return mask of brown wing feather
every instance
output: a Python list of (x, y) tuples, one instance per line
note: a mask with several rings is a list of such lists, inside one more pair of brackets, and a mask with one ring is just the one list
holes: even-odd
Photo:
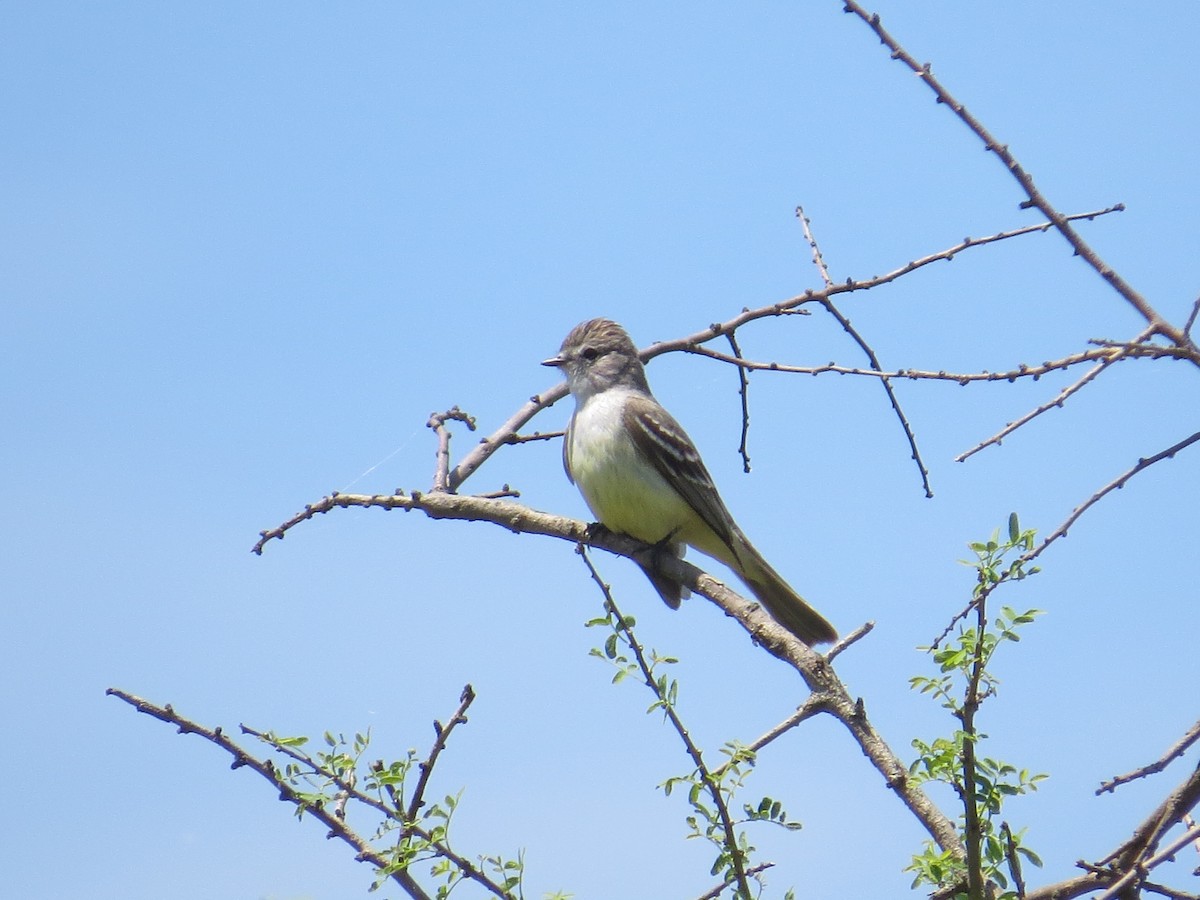
[(686, 501), (705, 523), (737, 557), (733, 535), (736, 525), (724, 504), (696, 448), (682, 427), (661, 405), (649, 398), (630, 397), (623, 409), (624, 424), (638, 451)]

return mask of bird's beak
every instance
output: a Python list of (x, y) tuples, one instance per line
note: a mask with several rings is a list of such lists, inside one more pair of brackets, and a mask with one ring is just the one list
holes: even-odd
[(545, 360), (540, 363), (544, 366), (553, 367), (561, 367), (566, 363), (566, 359), (561, 356), (557, 356)]

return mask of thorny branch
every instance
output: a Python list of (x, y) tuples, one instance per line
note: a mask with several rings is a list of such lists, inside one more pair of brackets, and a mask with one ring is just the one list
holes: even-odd
[(1069, 530), (1084, 513), (1111, 492), (1123, 488), (1127, 482), (1140, 472), (1161, 461), (1172, 458), (1179, 452), (1200, 440), (1200, 430), (1190, 436), (1159, 452), (1148, 457), (1141, 458), (1129, 469), (1095, 493), (1081, 505), (1073, 510), (1064, 522), (1044, 539), (1040, 544), (1020, 558), (1021, 563), (1032, 561), (1042, 554), (1050, 545), (1060, 538), (1066, 537)]
[[(748, 435), (750, 422), (748, 392), (748, 380), (745, 368), (738, 367), (739, 383), (739, 394), (741, 403), (742, 419), (739, 452), (743, 461), (743, 471), (748, 474), (751, 470), (750, 460), (748, 452)], [(726, 336), (735, 358), (743, 358), (735, 333), (729, 332)]]

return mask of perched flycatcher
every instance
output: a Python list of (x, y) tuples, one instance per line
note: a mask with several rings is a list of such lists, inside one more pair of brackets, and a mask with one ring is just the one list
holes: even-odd
[[(577, 485), (593, 514), (609, 530), (625, 534), (682, 556), (685, 543), (720, 561), (736, 572), (773, 617), (808, 646), (837, 640), (836, 630), (792, 589), (749, 542), (729, 513), (694, 445), (680, 425), (652, 396), (636, 347), (621, 325), (606, 319), (594, 319), (576, 326), (565, 339), (557, 356), (543, 363), (562, 369), (577, 404), (564, 440), (564, 465), (569, 479)], [(683, 586), (642, 566), (667, 605), (677, 609), (683, 595)]]

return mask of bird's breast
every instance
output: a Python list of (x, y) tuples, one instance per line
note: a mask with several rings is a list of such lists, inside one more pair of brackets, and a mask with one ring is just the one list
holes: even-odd
[(578, 407), (572, 420), (566, 458), (570, 473), (596, 518), (610, 530), (630, 535), (649, 543), (656, 543), (679, 532), (696, 514), (659, 473), (651, 462), (642, 457), (625, 428), (623, 414), (626, 397), (625, 392), (610, 390), (592, 396)]

